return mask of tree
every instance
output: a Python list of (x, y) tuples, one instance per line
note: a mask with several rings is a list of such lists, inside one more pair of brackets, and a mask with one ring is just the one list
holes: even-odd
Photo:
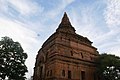
[(4, 79), (3, 80), (7, 78), (7, 79), (12, 80), (25, 80), (26, 76), (25, 78), (25, 73), (28, 72), (27, 68), (25, 64), (25, 60), (27, 59), (27, 55), (28, 54), (24, 53), (24, 51), (19, 42), (14, 42), (11, 38), (7, 37), (2, 37), (1, 41), (0, 42), (0, 79)]
[(97, 66), (97, 72), (99, 76), (101, 79), (99, 80), (120, 80), (120, 57), (114, 55), (108, 54), (101, 54), (97, 60), (98, 65)]

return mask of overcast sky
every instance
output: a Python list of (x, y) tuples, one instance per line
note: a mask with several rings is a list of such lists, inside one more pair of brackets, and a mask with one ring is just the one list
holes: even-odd
[(45, 40), (53, 33), (54, 33), (58, 26), (61, 21), (61, 19), (63, 16), (64, 12), (67, 12), (69, 18), (73, 26), (76, 30), (76, 33), (88, 38), (93, 42), (93, 46), (97, 47), (99, 52), (102, 53), (106, 52), (107, 53), (111, 53), (120, 56), (120, 0), (0, 0), (0, 37), (8, 36), (9, 37), (16, 41), (20, 42), (24, 50), (28, 55), (28, 58), (26, 62), (29, 72), (28, 71), (27, 77), (29, 77), (33, 75), (33, 68), (35, 63), (35, 59), (38, 51)]

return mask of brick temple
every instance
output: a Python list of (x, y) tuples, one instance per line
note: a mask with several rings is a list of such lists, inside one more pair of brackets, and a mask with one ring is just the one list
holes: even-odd
[(41, 49), (39, 50), (37, 55), (36, 57), (36, 61), (35, 65), (34, 70), (33, 80), (97, 80), (96, 73), (96, 65), (95, 60), (98, 56), (99, 54), (97, 50), (98, 49), (93, 46), (92, 47), (92, 42), (86, 37), (84, 37), (76, 33), (74, 27), (72, 26), (66, 13), (64, 13), (64, 15), (61, 21), (61, 22), (56, 30), (56, 32), (51, 35), (43, 44)]

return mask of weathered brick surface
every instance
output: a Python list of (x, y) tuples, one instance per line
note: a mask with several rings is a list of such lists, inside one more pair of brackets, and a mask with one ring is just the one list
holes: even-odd
[[(94, 78), (95, 76), (95, 72), (96, 66), (95, 68), (96, 63), (95, 62), (95, 58), (97, 58), (99, 54), (98, 53), (96, 48), (92, 46), (92, 42), (87, 38), (82, 36), (75, 33), (75, 29), (74, 29), (69, 21), (68, 17), (67, 17), (66, 13), (65, 13), (60, 24), (55, 33), (50, 36), (44, 43), (42, 47), (38, 52), (38, 54), (36, 58), (36, 61), (34, 71), (33, 79), (36, 80), (82, 80), (82, 75), (81, 73), (82, 71), (85, 72), (85, 76), (84, 74), (85, 79), (83, 80), (98, 80)], [(68, 71), (72, 72), (71, 73), (71, 79), (68, 79)], [(64, 76), (63, 75), (63, 70), (65, 71)]]

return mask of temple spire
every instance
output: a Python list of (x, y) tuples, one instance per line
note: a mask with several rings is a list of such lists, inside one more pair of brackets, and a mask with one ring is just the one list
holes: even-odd
[(60, 24), (59, 25), (59, 26), (56, 31), (58, 32), (62, 32), (74, 34), (75, 32), (74, 26), (73, 28), (70, 22), (66, 12), (64, 12), (64, 15), (62, 19)]
[(62, 25), (71, 25), (71, 24), (68, 17), (66, 12), (64, 12), (64, 15), (61, 22)]

